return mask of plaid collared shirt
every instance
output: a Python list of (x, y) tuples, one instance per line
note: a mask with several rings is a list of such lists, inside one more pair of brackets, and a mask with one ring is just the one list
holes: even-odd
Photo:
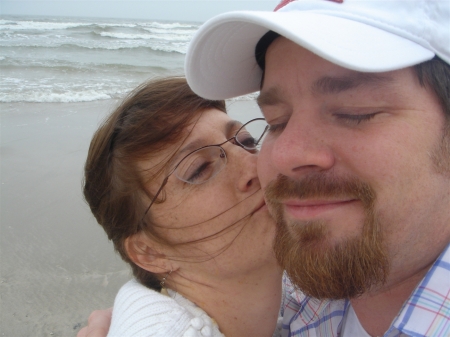
[[(450, 336), (450, 243), (427, 273), (410, 297), (405, 303), (389, 329), (383, 337), (391, 337), (410, 336), (417, 337), (421, 336), (446, 337)], [(341, 324), (349, 305), (349, 300), (330, 301), (326, 300), (318, 300), (307, 296), (295, 289), (288, 278), (284, 277), (285, 296), (282, 306), (283, 321), (282, 332), (282, 337), (339, 337), (341, 332)]]

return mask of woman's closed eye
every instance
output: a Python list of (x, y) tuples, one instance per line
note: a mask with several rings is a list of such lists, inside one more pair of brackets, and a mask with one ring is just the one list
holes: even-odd
[(188, 183), (193, 184), (197, 184), (202, 182), (210, 178), (213, 173), (215, 165), (213, 159), (194, 153), (189, 156), (182, 161), (178, 167), (176, 171), (176, 175), (182, 180)]
[(207, 162), (198, 162), (194, 164), (190, 165), (185, 174), (185, 180), (190, 183), (193, 184), (200, 183), (198, 182), (204, 181), (210, 178), (210, 177), (213, 173), (213, 163), (209, 161)]

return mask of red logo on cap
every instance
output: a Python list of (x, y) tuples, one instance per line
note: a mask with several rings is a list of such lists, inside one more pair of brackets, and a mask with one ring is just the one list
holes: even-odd
[[(294, 1), (297, 1), (295, 0), (283, 0), (276, 6), (277, 7), (273, 10), (276, 11), (290, 3)], [(326, 1), (330, 1), (338, 3), (343, 3), (344, 0), (328, 0)]]

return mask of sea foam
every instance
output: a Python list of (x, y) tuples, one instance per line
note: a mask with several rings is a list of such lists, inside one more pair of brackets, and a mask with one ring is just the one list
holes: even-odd
[(0, 74), (0, 102), (74, 102), (98, 100), (121, 97), (123, 93), (129, 91), (148, 78), (183, 74), (184, 58), (190, 41), (200, 25), (193, 23), (113, 19), (63, 18), (33, 18), (3, 17), (0, 21)]

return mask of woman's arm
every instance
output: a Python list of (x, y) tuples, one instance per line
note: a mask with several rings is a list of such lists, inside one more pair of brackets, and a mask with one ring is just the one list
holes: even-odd
[(84, 327), (78, 332), (77, 337), (106, 337), (111, 323), (112, 309), (114, 308), (109, 308), (109, 309), (93, 311), (90, 315), (88, 319), (88, 326)]

